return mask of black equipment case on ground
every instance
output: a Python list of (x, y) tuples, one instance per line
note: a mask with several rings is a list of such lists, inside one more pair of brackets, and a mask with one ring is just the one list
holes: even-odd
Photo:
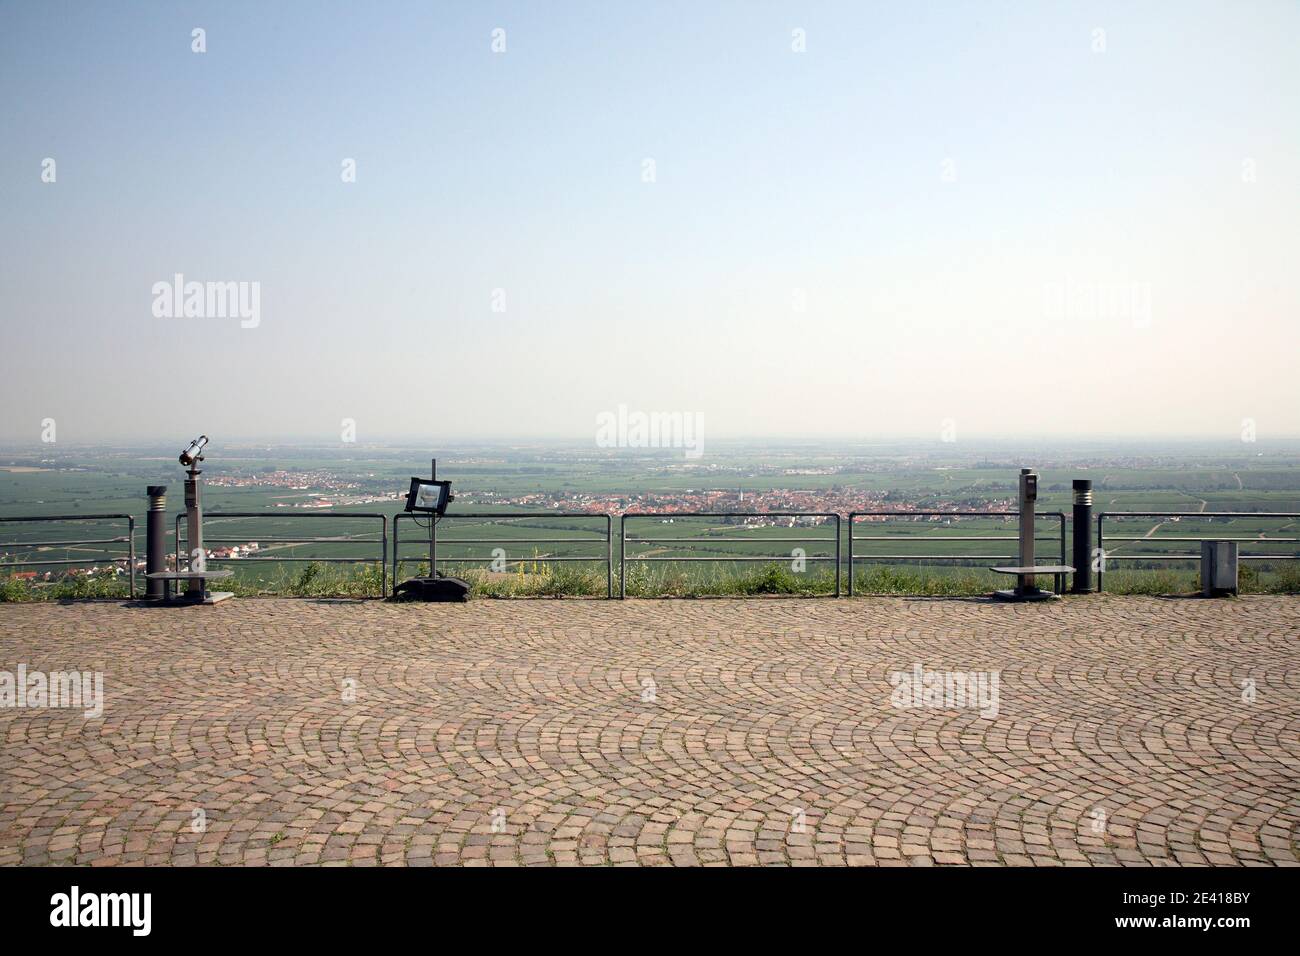
[(470, 585), (462, 579), (444, 575), (438, 571), (435, 576), (412, 578), (397, 585), (393, 592), (393, 599), (399, 601), (447, 602), (465, 602), (469, 600)]

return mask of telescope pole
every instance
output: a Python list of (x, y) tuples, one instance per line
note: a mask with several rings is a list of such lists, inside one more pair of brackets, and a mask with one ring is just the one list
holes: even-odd
[[(185, 499), (187, 515), (186, 528), (187, 547), (190, 551), (189, 567), (192, 573), (198, 565), (201, 570), (206, 570), (202, 536), (202, 525), (199, 480), (200, 471), (195, 461), (188, 470), (185, 485)], [(206, 581), (200, 577), (193, 577), (189, 579), (186, 595), (188, 600), (200, 603), (205, 599)]]

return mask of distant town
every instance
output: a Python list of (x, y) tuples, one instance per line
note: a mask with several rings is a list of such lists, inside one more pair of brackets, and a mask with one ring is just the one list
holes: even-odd
[[(1246, 442), (1167, 444), (1129, 442), (1040, 448), (996, 445), (742, 446), (713, 450), (705, 461), (603, 452), (581, 447), (535, 445), (441, 454), (437, 473), (455, 482), (452, 514), (511, 512), (583, 514), (659, 513), (666, 524), (689, 512), (742, 514), (716, 522), (751, 528), (816, 526), (857, 511), (918, 512), (916, 522), (955, 523), (946, 513), (965, 511), (1015, 513), (1014, 478), (1021, 464), (1033, 464), (1044, 474), (1043, 490), (1064, 511), (1072, 477), (1093, 476), (1099, 496), (1109, 507), (1195, 512), (1221, 510), (1292, 512), (1300, 508), (1300, 442), (1275, 443), (1266, 449)], [(428, 472), (427, 452), (385, 447), (349, 449), (345, 459), (334, 446), (217, 446), (210, 449), (203, 480), (205, 510), (259, 513), (394, 514), (401, 510), (409, 475)], [(0, 456), (0, 517), (29, 514), (134, 513), (140, 550), (145, 485), (165, 482), (170, 488), (168, 514), (180, 510), (180, 469), (170, 448), (21, 448)], [(52, 547), (38, 525), (7, 524), (0, 536), (0, 572), (17, 581), (40, 583), (122, 576), (130, 571), (123, 543), (110, 548)], [(226, 524), (222, 541), (209, 541), (206, 559), (227, 562), (284, 555), (300, 560), (314, 551), (284, 543), (285, 532), (256, 521)], [(362, 524), (328, 524), (326, 534), (349, 542), (363, 537)], [(860, 517), (859, 521), (908, 521), (906, 517)], [(137, 576), (145, 571), (142, 548), (134, 560)], [(69, 562), (34, 567), (31, 560)]]
[[(457, 506), (462, 509), (475, 505), (601, 514), (634, 511), (673, 513), (697, 511), (775, 512), (786, 511), (844, 513), (871, 508), (889, 508), (897, 510), (968, 510), (1015, 511), (1014, 498), (973, 496), (949, 500), (920, 509), (915, 503), (899, 499), (897, 495), (838, 486), (825, 489), (799, 490), (690, 489), (632, 494), (562, 491), (544, 491), (513, 494), (491, 490), (457, 491)], [(316, 509), (401, 502), (406, 492), (369, 490), (378, 481), (392, 481), (369, 474), (364, 481), (322, 469), (307, 471), (278, 471), (248, 475), (217, 475), (206, 481), (211, 488), (282, 489), (291, 493), (272, 503), (275, 508)], [(784, 469), (788, 476), (832, 475), (836, 468)]]
[[(672, 516), (694, 512), (752, 512), (754, 516), (734, 519), (736, 523), (749, 528), (815, 526), (834, 520), (828, 516), (870, 509), (951, 512), (974, 509), (998, 512), (1014, 512), (1016, 503), (1010, 498), (967, 497), (922, 504), (890, 493), (836, 486), (815, 490), (777, 489), (762, 490), (694, 489), (633, 494), (562, 491), (507, 493), (489, 490), (457, 493), (457, 507), (469, 511), (475, 506), (597, 515), (642, 512), (661, 514), (671, 523)], [(206, 480), (207, 489), (281, 490), (287, 493), (270, 502), (273, 509), (322, 510), (379, 504), (388, 507), (398, 505), (405, 497), (404, 491), (381, 491), (376, 486), (393, 480), (372, 474), (361, 476), (340, 474), (328, 469), (295, 470), (280, 469), (252, 474), (215, 474)], [(55, 569), (14, 571), (11, 576), (18, 581), (47, 583), (87, 578), (122, 577), (129, 573), (129, 562), (125, 559)], [(250, 557), (265, 549), (256, 540), (203, 550), (208, 560), (230, 561)], [(31, 553), (0, 553), (0, 565), (20, 562)], [(833, 468), (791, 470), (792, 475), (833, 475)], [(763, 516), (775, 512), (816, 512), (805, 516)], [(134, 567), (138, 575), (145, 572), (145, 557), (137, 556)], [(918, 521), (943, 521), (941, 515), (917, 515)], [(167, 555), (169, 564), (175, 561), (174, 552)]]

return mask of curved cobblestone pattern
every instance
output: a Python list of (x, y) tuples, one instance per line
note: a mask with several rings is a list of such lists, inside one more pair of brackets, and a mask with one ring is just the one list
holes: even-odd
[[(1255, 865), (1300, 864), (1300, 598), (1266, 597), (1213, 601), (1096, 596), (1044, 606), (929, 599), (477, 602), (461, 606), (238, 599), (212, 608), (144, 609), (105, 603), (0, 606), (0, 671), (102, 670), (107, 694), (103, 717), (89, 720), (75, 710), (0, 708), (0, 864), (335, 864)], [(916, 665), (931, 671), (999, 672), (997, 716), (971, 708), (894, 708), (889, 675)], [(1254, 680), (1254, 701), (1243, 700), (1243, 682)]]

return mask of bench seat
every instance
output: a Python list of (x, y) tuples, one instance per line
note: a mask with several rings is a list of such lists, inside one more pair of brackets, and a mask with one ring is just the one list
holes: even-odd
[(990, 567), (991, 570), (997, 573), (1018, 575), (1041, 574), (1057, 574), (1074, 573), (1076, 569), (1072, 566), (1060, 565), (1040, 565), (1036, 566), (1014, 567)]

